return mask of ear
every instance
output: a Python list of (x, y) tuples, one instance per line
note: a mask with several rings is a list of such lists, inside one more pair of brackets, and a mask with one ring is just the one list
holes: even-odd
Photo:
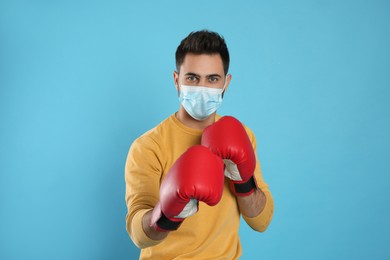
[(179, 82), (178, 84), (179, 79), (179, 75), (177, 71), (174, 71), (173, 74), (174, 81), (175, 87), (178, 92), (179, 89)]
[(225, 83), (225, 87), (224, 91), (225, 93), (228, 88), (230, 83), (230, 82), (232, 78), (232, 75), (231, 74), (227, 74)]

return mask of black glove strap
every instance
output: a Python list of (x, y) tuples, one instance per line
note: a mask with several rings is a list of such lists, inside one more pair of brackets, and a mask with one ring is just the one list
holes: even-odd
[(252, 190), (256, 188), (257, 186), (255, 182), (253, 175), (246, 183), (242, 183), (240, 184), (234, 183), (234, 188), (236, 193), (241, 194), (241, 193), (243, 194), (248, 193)]
[(157, 222), (158, 227), (165, 230), (177, 230), (180, 225), (183, 221), (179, 221), (177, 222), (169, 220), (161, 211), (162, 214), (160, 218)]

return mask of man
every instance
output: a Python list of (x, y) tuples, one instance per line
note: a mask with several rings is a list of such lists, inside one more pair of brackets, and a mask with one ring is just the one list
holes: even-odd
[(255, 154), (256, 146), (255, 137), (251, 130), (232, 117), (222, 117), (216, 114), (231, 80), (231, 76), (228, 72), (229, 62), (229, 53), (224, 39), (217, 33), (205, 30), (190, 33), (179, 45), (176, 52), (176, 70), (173, 74), (174, 82), (179, 95), (180, 107), (178, 111), (134, 141), (129, 152), (125, 169), (127, 214), (126, 221), (127, 230), (132, 240), (141, 250), (140, 259), (238, 259), (241, 254), (241, 247), (238, 232), (241, 214), (249, 226), (260, 232), (265, 231), (271, 221), (273, 212), (273, 200), (267, 185), (262, 178), (260, 166)]

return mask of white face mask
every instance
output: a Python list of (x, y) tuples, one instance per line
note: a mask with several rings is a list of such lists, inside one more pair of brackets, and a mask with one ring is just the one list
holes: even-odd
[(222, 89), (218, 88), (212, 88), (201, 86), (192, 86), (180, 85), (179, 96), (179, 100), (183, 106), (190, 116), (197, 120), (204, 120), (217, 110), (221, 106), (222, 102), (222, 94), (225, 88)]

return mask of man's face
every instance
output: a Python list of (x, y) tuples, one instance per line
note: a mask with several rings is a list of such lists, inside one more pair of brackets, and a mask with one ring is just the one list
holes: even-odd
[(174, 72), (174, 80), (177, 89), (179, 85), (198, 86), (203, 86), (213, 88), (225, 88), (226, 89), (230, 81), (231, 76), (227, 75), (226, 80), (225, 77), (222, 60), (219, 54), (192, 54), (190, 53), (185, 56), (183, 63), (180, 68), (180, 72)]

